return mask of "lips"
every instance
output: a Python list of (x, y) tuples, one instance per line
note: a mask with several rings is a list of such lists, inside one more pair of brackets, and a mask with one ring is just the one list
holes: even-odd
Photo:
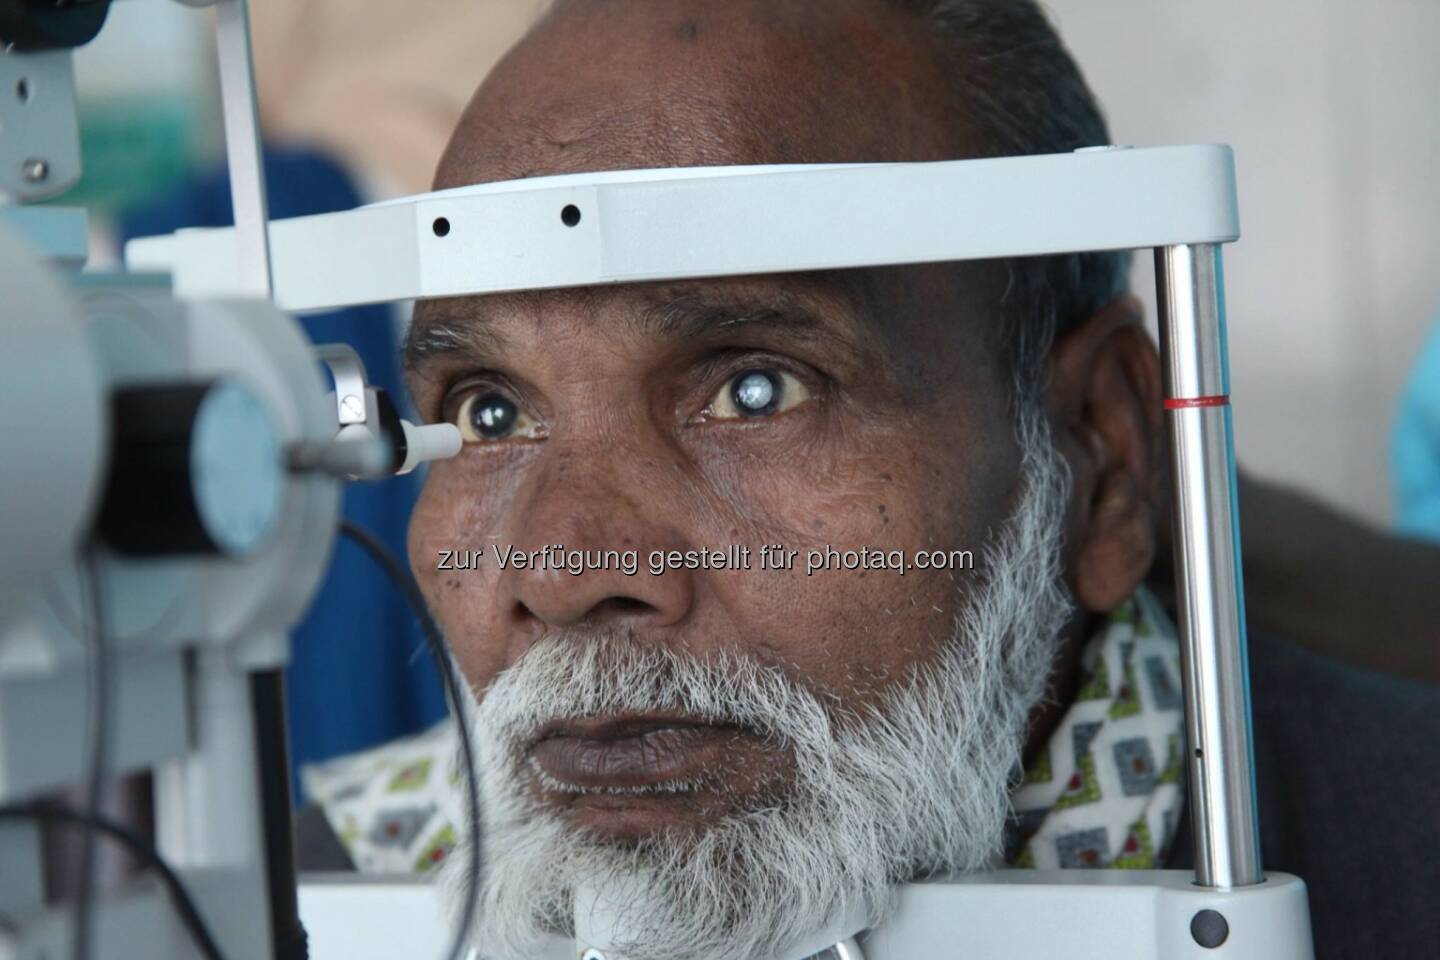
[(528, 753), (549, 789), (581, 791), (598, 790), (625, 790), (665, 787), (681, 792), (709, 770), (741, 734), (737, 727), (711, 724), (684, 718), (633, 715), (552, 723), (543, 728)]

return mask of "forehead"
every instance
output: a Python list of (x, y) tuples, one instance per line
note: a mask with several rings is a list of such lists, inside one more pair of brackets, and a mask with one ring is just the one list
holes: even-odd
[(492, 72), (468, 106), (437, 171), (436, 186), (445, 187), (558, 173), (653, 167), (770, 163), (950, 160), (967, 155), (965, 131), (948, 78), (926, 24), (886, 0), (629, 0), (562, 0)]
[[(956, 109), (952, 84), (925, 23), (890, 0), (561, 0), (492, 72), (473, 97), (440, 164), (436, 188), (565, 173), (657, 167), (743, 164), (924, 161), (974, 156), (962, 112)], [(921, 316), (954, 305), (955, 280), (964, 276), (966, 292), (983, 279), (978, 269), (950, 267), (761, 277), (690, 284), (678, 299), (732, 303), (735, 309), (713, 311), (714, 318), (740, 317), (750, 305), (783, 304), (792, 318), (803, 313), (872, 348), (914, 338)], [(647, 320), (663, 314), (672, 290), (651, 286), (466, 298), (420, 304), (408, 351), (412, 362), (491, 327), (487, 318), (545, 317), (594, 310), (599, 303), (624, 305), (627, 325), (668, 332)]]

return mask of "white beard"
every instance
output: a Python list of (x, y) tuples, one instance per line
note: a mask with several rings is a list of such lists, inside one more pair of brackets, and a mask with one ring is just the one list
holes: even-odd
[[(553, 637), (535, 645), (497, 679), (471, 715), (480, 759), (485, 818), (483, 890), (471, 943), (483, 957), (532, 960), (548, 936), (571, 934), (576, 888), (601, 889), (623, 883), (634, 895), (632, 916), (620, 918), (625, 938), (610, 945), (634, 960), (739, 960), (772, 955), (787, 942), (822, 929), (842, 910), (868, 904), (871, 926), (886, 916), (892, 886), (926, 874), (980, 869), (997, 863), (1031, 711), (1042, 694), (1071, 605), (1060, 579), (1060, 542), (1068, 478), (1039, 415), (1021, 418), (1022, 485), (1016, 510), (986, 549), (976, 585), (941, 653), (863, 709), (829, 707), (778, 670), (736, 653), (699, 660), (619, 634)], [(794, 762), (793, 778), (780, 802), (732, 816), (695, 835), (660, 834), (628, 847), (576, 831), (526, 792), (519, 762), (522, 746), (542, 722), (614, 712), (671, 710), (751, 729), (787, 747)], [(456, 914), (465, 888), (464, 856), (454, 856), (446, 872), (447, 895)], [(679, 783), (648, 787), (648, 792), (686, 790), (692, 785)]]

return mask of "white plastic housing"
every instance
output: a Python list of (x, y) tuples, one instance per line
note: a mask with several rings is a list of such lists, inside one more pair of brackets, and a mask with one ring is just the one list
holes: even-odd
[[(1223, 145), (1139, 149), (1117, 148), (1047, 156), (900, 164), (696, 168), (583, 174), (494, 183), (411, 197), (340, 213), (275, 221), (270, 225), (276, 302), (284, 309), (302, 311), (373, 302), (618, 283), (1167, 246), (1180, 243), (1224, 243), (1240, 236), (1232, 151)], [(177, 293), (186, 298), (234, 293), (240, 252), (233, 229), (209, 229), (132, 241), (125, 250), (130, 270), (172, 272)]]
[(0, 503), (3, 507), (4, 548), (0, 555), (0, 634), (19, 597), (68, 560), (93, 518), (108, 432), (100, 369), (73, 293), (63, 289), (59, 274), (0, 222), (0, 283), (4, 344), (0, 351), (0, 382), (5, 388), (4, 402), (0, 404), (0, 435), (6, 448), (0, 458)]
[[(1068, 870), (1056, 871), (1010, 870), (900, 886), (894, 911), (882, 926), (859, 938), (865, 960), (913, 960), (921, 958), (968, 960), (1202, 960), (1312, 960), (1314, 955), (1305, 885), (1298, 877), (1271, 872), (1264, 884), (1224, 892), (1197, 887), (1189, 871)], [(449, 929), (435, 919), (442, 915), (440, 886), (421, 882), (366, 880), (349, 876), (301, 879), (300, 912), (310, 936), (312, 960), (379, 960), (399, 955), (430, 956), (444, 948)], [(1192, 918), (1201, 910), (1215, 910), (1225, 918), (1230, 934), (1222, 945), (1208, 949), (1197, 944), (1190, 931)], [(589, 945), (556, 937), (536, 960), (575, 960)], [(800, 960), (814, 945), (805, 937), (798, 953), (755, 960)], [(625, 960), (608, 952), (605, 960)]]

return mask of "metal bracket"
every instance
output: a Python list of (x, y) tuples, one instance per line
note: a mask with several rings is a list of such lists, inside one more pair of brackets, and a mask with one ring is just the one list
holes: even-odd
[(268, 224), (269, 220), (262, 147), (257, 111), (247, 5), (246, 0), (219, 0), (216, 4), (216, 39), (221, 88), (227, 157), (238, 250), (236, 277), (241, 294), (271, 300), (273, 286)]
[(353, 347), (342, 342), (315, 346), (314, 350), (316, 357), (327, 365), (334, 379), (338, 423), (342, 426), (367, 423), (370, 418), (367, 395), (367, 380), (363, 362)]
[(0, 49), (0, 201), (28, 202), (55, 196), (75, 184), (81, 176), (81, 157), (71, 52), (67, 50), (21, 53)]

